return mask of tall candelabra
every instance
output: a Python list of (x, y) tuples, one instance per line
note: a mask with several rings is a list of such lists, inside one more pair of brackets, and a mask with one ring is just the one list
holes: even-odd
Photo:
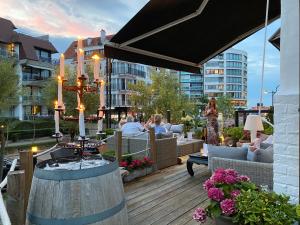
[(94, 80), (91, 84), (89, 81), (89, 78), (84, 69), (84, 59), (83, 40), (78, 38), (77, 51), (77, 66), (76, 70), (77, 76), (77, 81), (76, 85), (66, 85), (67, 81), (64, 75), (64, 56), (65, 55), (61, 54), (60, 59), (60, 74), (57, 76), (58, 80), (58, 98), (55, 104), (55, 133), (53, 136), (58, 140), (62, 135), (59, 129), (59, 120), (60, 116), (65, 110), (65, 106), (63, 102), (62, 90), (77, 92), (77, 109), (79, 112), (78, 120), (79, 124), (79, 140), (81, 144), (81, 148), (80, 155), (82, 156), (84, 148), (85, 143), (89, 140), (86, 136), (85, 131), (85, 118), (84, 114), (85, 108), (83, 102), (83, 97), (85, 93), (99, 93), (99, 106), (97, 111), (97, 115), (98, 125), (97, 134), (101, 134), (103, 127), (103, 119), (105, 108), (105, 97), (104, 93), (105, 87), (104, 77), (100, 75), (100, 58), (98, 55), (94, 55), (92, 58), (94, 62)]

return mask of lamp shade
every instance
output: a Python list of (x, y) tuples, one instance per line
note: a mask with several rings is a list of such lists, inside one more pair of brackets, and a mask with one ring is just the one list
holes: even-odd
[(244, 128), (244, 130), (256, 131), (260, 131), (264, 130), (261, 117), (260, 115), (248, 115), (246, 121)]

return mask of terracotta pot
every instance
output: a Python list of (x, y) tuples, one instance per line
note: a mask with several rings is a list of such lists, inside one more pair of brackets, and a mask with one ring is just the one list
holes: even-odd
[(215, 219), (216, 225), (234, 225), (233, 221), (232, 223), (232, 218), (230, 217), (221, 216)]

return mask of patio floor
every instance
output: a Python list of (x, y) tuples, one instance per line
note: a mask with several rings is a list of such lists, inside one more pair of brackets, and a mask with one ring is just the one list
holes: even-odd
[[(194, 165), (195, 177), (190, 177), (186, 170), (185, 160), (182, 165), (177, 165), (157, 172), (151, 176), (147, 176), (136, 181), (124, 185), (126, 194), (129, 219), (129, 225), (176, 225), (192, 225), (200, 224), (192, 220), (192, 213), (196, 207), (205, 206), (208, 202), (206, 192), (201, 188), (202, 184), (210, 175), (208, 171), (207, 166), (201, 165), (200, 166)], [(209, 219), (206, 224), (211, 225), (215, 224)]]

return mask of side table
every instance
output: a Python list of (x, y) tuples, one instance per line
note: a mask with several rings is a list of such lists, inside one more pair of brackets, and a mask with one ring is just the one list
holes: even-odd
[(191, 154), (189, 155), (189, 159), (187, 161), (187, 165), (186, 163), (188, 174), (189, 172), (190, 176), (194, 176), (193, 165), (195, 163), (199, 165), (203, 164), (204, 165), (208, 165), (208, 158), (207, 156), (203, 156), (199, 153), (194, 153), (196, 154)]

